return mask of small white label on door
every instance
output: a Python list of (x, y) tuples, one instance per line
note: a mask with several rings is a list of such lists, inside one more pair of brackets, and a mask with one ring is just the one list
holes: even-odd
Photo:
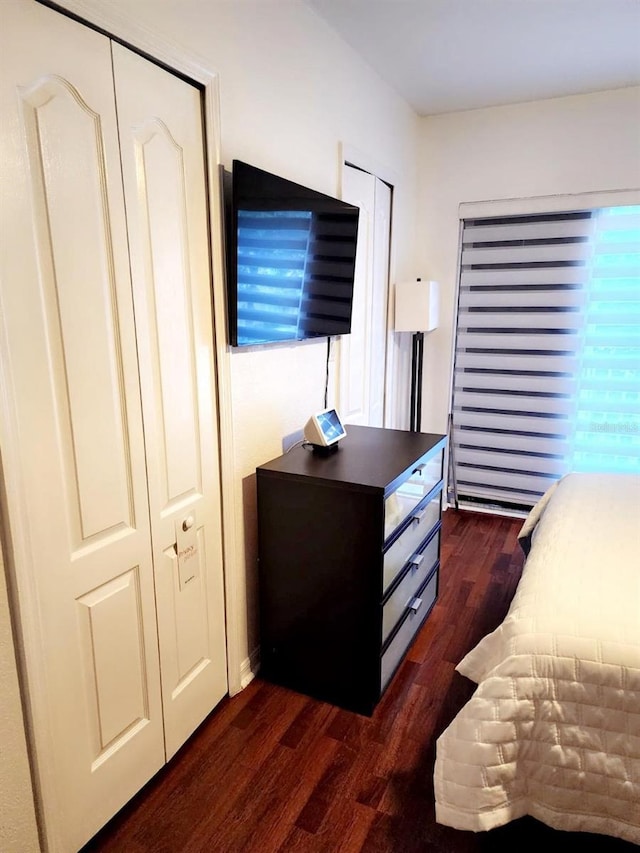
[(187, 585), (195, 580), (199, 573), (199, 552), (197, 540), (197, 526), (195, 517), (192, 513), (188, 518), (176, 521), (176, 536), (179, 582), (180, 590), (184, 589)]

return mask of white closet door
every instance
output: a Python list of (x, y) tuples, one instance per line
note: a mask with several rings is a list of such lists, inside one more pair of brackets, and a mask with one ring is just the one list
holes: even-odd
[(343, 168), (342, 199), (360, 207), (351, 334), (340, 338), (338, 404), (342, 419), (348, 423), (375, 426), (384, 426), (385, 378), (387, 323), (391, 192), (388, 186), (371, 174), (345, 164)]
[(0, 126), (2, 149), (0, 181), (2, 249), (0, 260), (0, 428), (12, 557), (18, 589), (30, 711), (36, 747), (36, 764), (50, 849), (74, 852), (149, 779), (164, 761), (157, 641), (143, 434), (109, 40), (37, 3), (2, 2)]
[(129, 233), (141, 381), (154, 558), (166, 750), (170, 758), (227, 691), (219, 476), (218, 464), (206, 192), (200, 90), (117, 44), (113, 47), (116, 94)]

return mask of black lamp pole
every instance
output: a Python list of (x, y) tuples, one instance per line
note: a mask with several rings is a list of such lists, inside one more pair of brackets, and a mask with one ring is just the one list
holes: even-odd
[(411, 383), (410, 420), (410, 431), (415, 432), (420, 432), (421, 426), (422, 386), (423, 359), (424, 347), (424, 332), (415, 332), (412, 336), (412, 360)]

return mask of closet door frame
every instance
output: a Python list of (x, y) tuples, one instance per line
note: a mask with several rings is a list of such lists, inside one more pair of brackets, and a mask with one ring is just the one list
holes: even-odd
[(227, 339), (224, 251), (224, 227), (220, 141), (220, 110), (219, 75), (205, 66), (201, 60), (158, 36), (126, 15), (107, 9), (101, 0), (58, 0), (50, 5), (77, 18), (80, 22), (96, 28), (196, 84), (202, 88), (205, 129), (205, 143), (208, 195), (211, 263), (212, 267), (212, 300), (215, 370), (213, 379), (216, 386), (219, 430), (219, 457), (223, 540), (222, 545), (223, 555), (227, 633), (227, 669), (229, 695), (236, 695), (243, 687), (240, 627), (243, 598), (240, 594), (238, 572), (234, 570), (239, 561), (238, 526), (234, 505), (234, 447), (232, 423), (231, 368)]
[[(408, 416), (410, 361), (410, 343), (409, 336), (395, 334), (393, 309), (396, 274), (396, 261), (394, 227), (394, 195), (401, 181), (398, 173), (350, 144), (342, 142), (339, 148), (339, 193), (342, 198), (343, 188), (344, 165), (350, 165), (370, 174), (387, 184), (391, 189), (390, 238), (388, 264), (389, 272), (387, 302), (387, 334), (385, 364), (385, 379), (384, 426), (388, 428), (408, 429)], [(332, 385), (334, 397), (339, 390), (340, 376), (340, 352), (336, 360), (334, 347), (332, 369)]]

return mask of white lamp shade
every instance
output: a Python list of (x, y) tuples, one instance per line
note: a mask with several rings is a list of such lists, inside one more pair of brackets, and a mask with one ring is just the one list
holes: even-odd
[(437, 328), (439, 320), (439, 287), (437, 281), (413, 281), (397, 283), (395, 287), (395, 332), (428, 332)]

